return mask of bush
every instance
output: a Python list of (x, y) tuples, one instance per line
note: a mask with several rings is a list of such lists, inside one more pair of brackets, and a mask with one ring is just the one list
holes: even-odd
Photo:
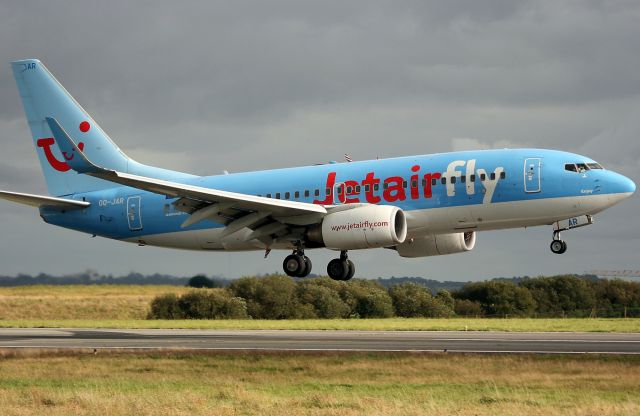
[(311, 318), (324, 318), (328, 319), (335, 318), (348, 318), (351, 314), (351, 307), (341, 299), (337, 288), (325, 284), (324, 279), (311, 279), (299, 283), (297, 287), (297, 296), (299, 301), (300, 307), (309, 312)]
[(187, 286), (195, 288), (213, 288), (216, 286), (215, 285), (214, 281), (206, 276), (202, 275), (197, 275), (188, 280)]
[(283, 319), (302, 318), (308, 315), (303, 308), (299, 308), (299, 304), (296, 294), (296, 283), (289, 277), (277, 275), (272, 275), (265, 278), (260, 279), (253, 277), (245, 277), (232, 282), (229, 288), (233, 294), (246, 300), (248, 313), (252, 318), (259, 319)]
[(483, 308), (480, 302), (463, 299), (455, 300), (454, 307), (454, 311), (456, 315), (463, 316), (474, 316), (479, 317), (484, 316)]
[(245, 300), (237, 297), (233, 297), (225, 290), (208, 290), (204, 291), (193, 291), (178, 297), (174, 295), (163, 295), (158, 297), (152, 301), (151, 311), (149, 315), (149, 319), (245, 319), (248, 317)]
[(375, 281), (369, 280), (353, 280), (342, 285), (340, 295), (343, 301), (350, 306), (352, 316), (363, 318), (384, 318), (393, 316), (393, 306), (391, 298), (385, 288)]
[(429, 289), (421, 285), (414, 283), (405, 283), (392, 286), (389, 290), (389, 294), (392, 300), (396, 316), (405, 317), (446, 317), (451, 316), (453, 312), (452, 308), (448, 307), (442, 300), (433, 297)]
[(497, 281), (487, 281), (467, 284), (459, 291), (455, 294), (457, 299), (465, 299), (477, 302), (481, 304), (484, 314), (490, 316), (529, 316), (535, 311), (536, 303), (528, 289), (523, 287), (520, 287), (511, 282)]
[(178, 303), (178, 298), (174, 293), (156, 296), (152, 301), (150, 311), (148, 315), (148, 319), (184, 319)]

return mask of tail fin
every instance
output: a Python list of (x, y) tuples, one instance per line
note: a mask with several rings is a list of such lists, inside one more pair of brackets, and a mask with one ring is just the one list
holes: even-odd
[(30, 59), (12, 62), (12, 68), (40, 162), (50, 195), (61, 196), (113, 187), (113, 184), (91, 177), (75, 173), (66, 162), (77, 155), (61, 153), (45, 118), (54, 117), (72, 135), (84, 153), (98, 164), (103, 167), (127, 173), (129, 163), (138, 165), (126, 156), (55, 78), (39, 60)]

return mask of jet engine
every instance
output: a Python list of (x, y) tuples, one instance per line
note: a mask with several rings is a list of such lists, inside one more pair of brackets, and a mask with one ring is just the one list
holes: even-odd
[(404, 213), (399, 207), (381, 205), (370, 205), (333, 212), (325, 216), (321, 224), (307, 232), (307, 239), (331, 249), (345, 250), (387, 247), (402, 244), (405, 240), (407, 232), (407, 225)]
[(394, 247), (401, 257), (406, 257), (411, 258), (451, 254), (469, 251), (474, 248), (476, 241), (476, 233), (472, 231), (458, 233), (430, 235), (408, 240)]

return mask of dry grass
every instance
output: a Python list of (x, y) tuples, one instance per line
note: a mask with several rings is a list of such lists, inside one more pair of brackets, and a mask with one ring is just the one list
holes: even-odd
[(121, 320), (142, 319), (146, 317), (151, 300), (157, 295), (171, 292), (179, 294), (186, 292), (189, 288), (171, 286), (99, 285), (93, 286), (72, 285), (68, 286), (31, 286), (0, 288), (0, 320), (84, 319), (108, 319)]
[(416, 415), (429, 414), (452, 415), (597, 415), (640, 415), (640, 359), (632, 357), (576, 357), (391, 354), (324, 354), (212, 353), (202, 354), (174, 353), (136, 354), (106, 353), (73, 355), (69, 353), (13, 353), (0, 359), (0, 408), (4, 415), (128, 414), (305, 415)]

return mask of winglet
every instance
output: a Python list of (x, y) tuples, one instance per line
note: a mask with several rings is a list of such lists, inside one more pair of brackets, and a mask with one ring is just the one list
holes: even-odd
[[(51, 130), (57, 144), (60, 150), (65, 157), (67, 164), (74, 170), (79, 173), (95, 173), (104, 171), (104, 169), (93, 164), (80, 149), (58, 122), (55, 118), (47, 117), (45, 118)], [(69, 157), (66, 155), (72, 155)]]

